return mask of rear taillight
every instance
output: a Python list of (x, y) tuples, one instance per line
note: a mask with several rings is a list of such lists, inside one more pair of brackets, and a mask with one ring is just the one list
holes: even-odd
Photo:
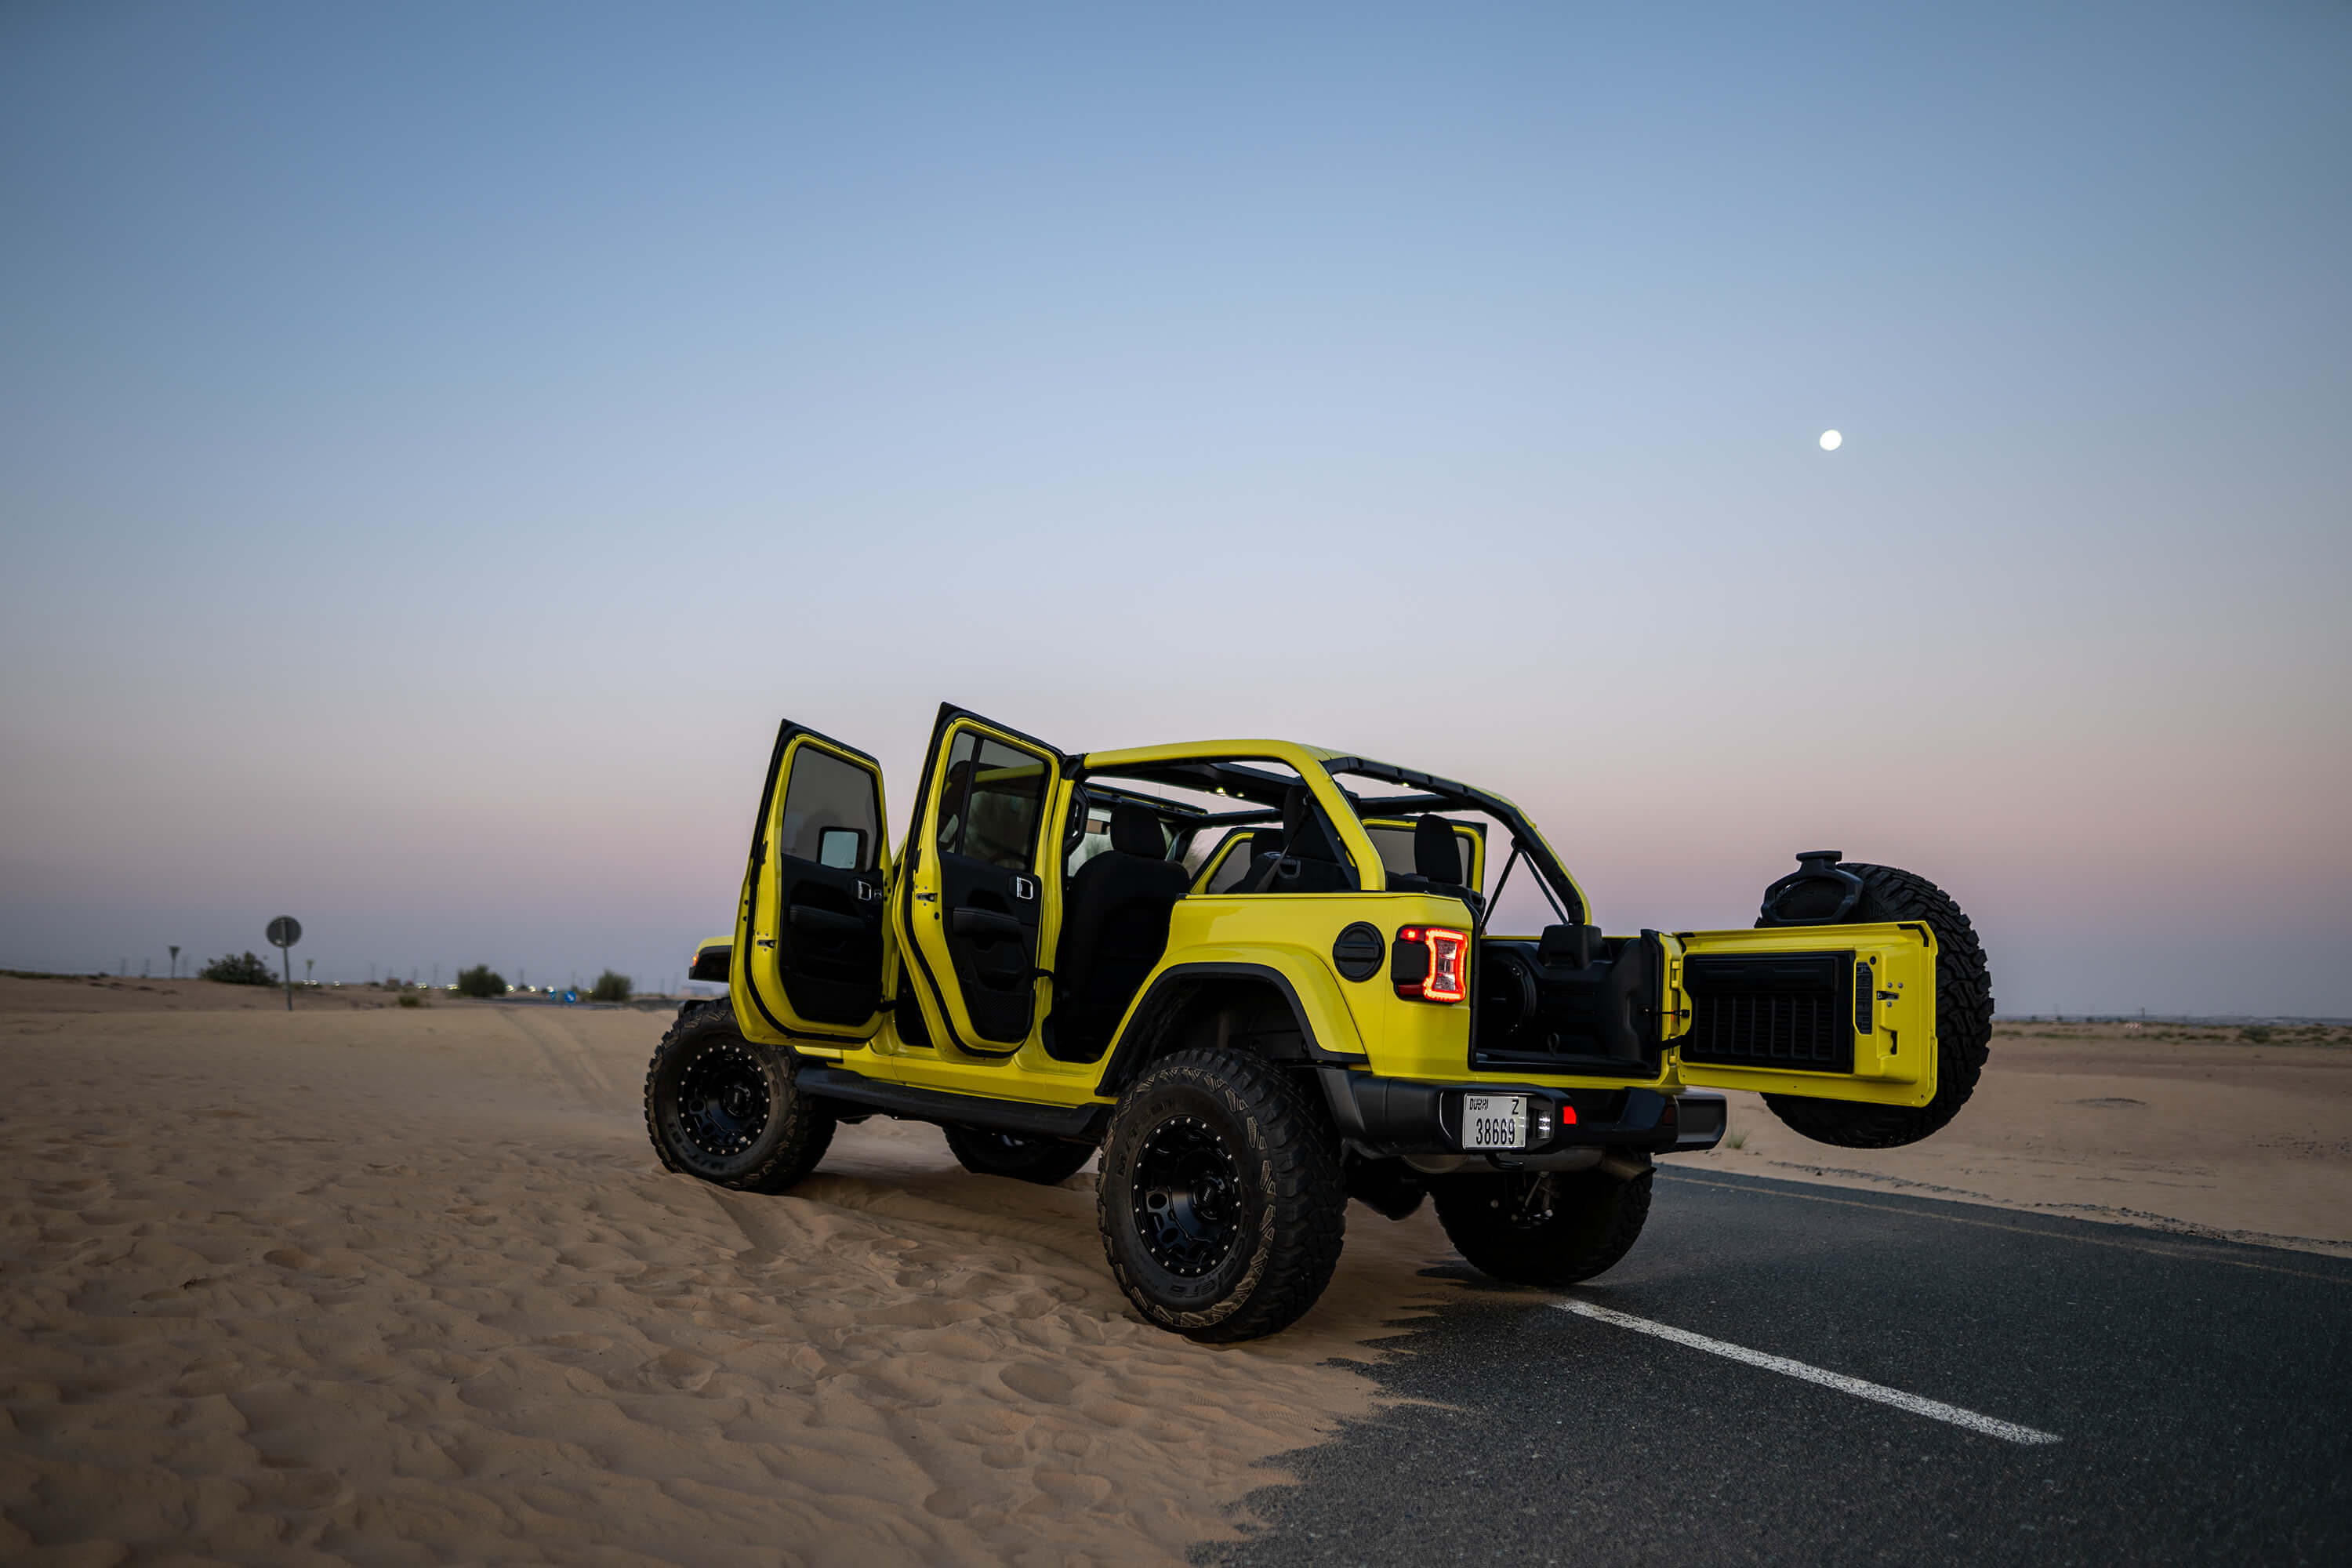
[(1398, 930), (1391, 972), (1396, 994), (1404, 998), (1443, 1004), (1459, 1003), (1466, 999), (1466, 973), (1470, 934), (1454, 929), (1410, 926)]

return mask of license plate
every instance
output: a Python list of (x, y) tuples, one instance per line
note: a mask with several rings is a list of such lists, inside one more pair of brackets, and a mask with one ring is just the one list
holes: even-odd
[(1466, 1150), (1518, 1150), (1528, 1146), (1528, 1099), (1524, 1096), (1465, 1095), (1463, 1101), (1462, 1122), (1462, 1146)]

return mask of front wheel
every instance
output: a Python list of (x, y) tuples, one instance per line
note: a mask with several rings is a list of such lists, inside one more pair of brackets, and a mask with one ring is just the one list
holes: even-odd
[(1225, 1342), (1265, 1336), (1288, 1326), (1311, 1308), (1328, 1284), (1342, 1247), (1347, 1195), (1338, 1139), (1324, 1105), (1291, 1075), (1261, 1058), (1231, 1050), (1190, 1049), (1157, 1063), (1121, 1098), (1106, 1138), (1097, 1190), (1098, 1220), (1111, 1272), (1129, 1300), (1148, 1321), (1198, 1341)]
[(1430, 1183), (1438, 1216), (1448, 1237), (1467, 1261), (1487, 1276), (1510, 1283), (1558, 1288), (1598, 1275), (1619, 1262), (1637, 1241), (1651, 1205), (1653, 1173), (1646, 1171), (1627, 1181), (1596, 1169), (1572, 1173), (1473, 1174), (1438, 1178)]
[(1049, 1138), (1039, 1138), (950, 1125), (943, 1129), (949, 1147), (961, 1165), (971, 1173), (1007, 1177), (1046, 1185), (1057, 1184), (1084, 1168), (1096, 1156), (1094, 1148)]
[(812, 1172), (831, 1142), (836, 1121), (829, 1106), (801, 1092), (794, 1082), (794, 1061), (788, 1054), (749, 1042), (737, 1029), (731, 1011), (723, 1005), (683, 1011), (654, 1053), (644, 1085), (644, 1111), (650, 1138), (665, 1167), (730, 1188), (767, 1193), (782, 1192)]

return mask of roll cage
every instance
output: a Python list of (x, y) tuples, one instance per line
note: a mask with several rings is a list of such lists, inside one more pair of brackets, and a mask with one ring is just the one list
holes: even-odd
[[(1241, 740), (1093, 753), (1074, 759), (1073, 775), (1082, 792), (1073, 816), (1079, 821), (1096, 795), (1134, 801), (1160, 813), (1171, 834), (1171, 858), (1180, 858), (1199, 833), (1276, 821), (1289, 790), (1303, 783), (1353, 860), (1361, 890), (1381, 890), (1388, 881), (1383, 861), (1362, 830), (1364, 821), (1454, 811), (1481, 813), (1501, 826), (1511, 838), (1510, 850), (1487, 901), (1492, 909), (1515, 866), (1524, 858), (1562, 924), (1588, 924), (1589, 906), (1577, 883), (1533, 823), (1509, 799), (1468, 784), (1357, 755), (1339, 755), (1290, 742)], [(1158, 784), (1249, 803), (1233, 811), (1208, 811), (1131, 787), (1131, 784)], [(1366, 780), (1412, 792), (1376, 795), (1350, 787), (1341, 780)], [(1298, 774), (1295, 781), (1253, 763), (1281, 763)]]

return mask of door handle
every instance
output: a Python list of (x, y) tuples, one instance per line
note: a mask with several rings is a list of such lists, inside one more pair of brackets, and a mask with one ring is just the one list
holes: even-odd
[(955, 934), (997, 940), (1017, 940), (1024, 934), (1026, 928), (1011, 915), (971, 907), (954, 909), (950, 917), (950, 929)]

